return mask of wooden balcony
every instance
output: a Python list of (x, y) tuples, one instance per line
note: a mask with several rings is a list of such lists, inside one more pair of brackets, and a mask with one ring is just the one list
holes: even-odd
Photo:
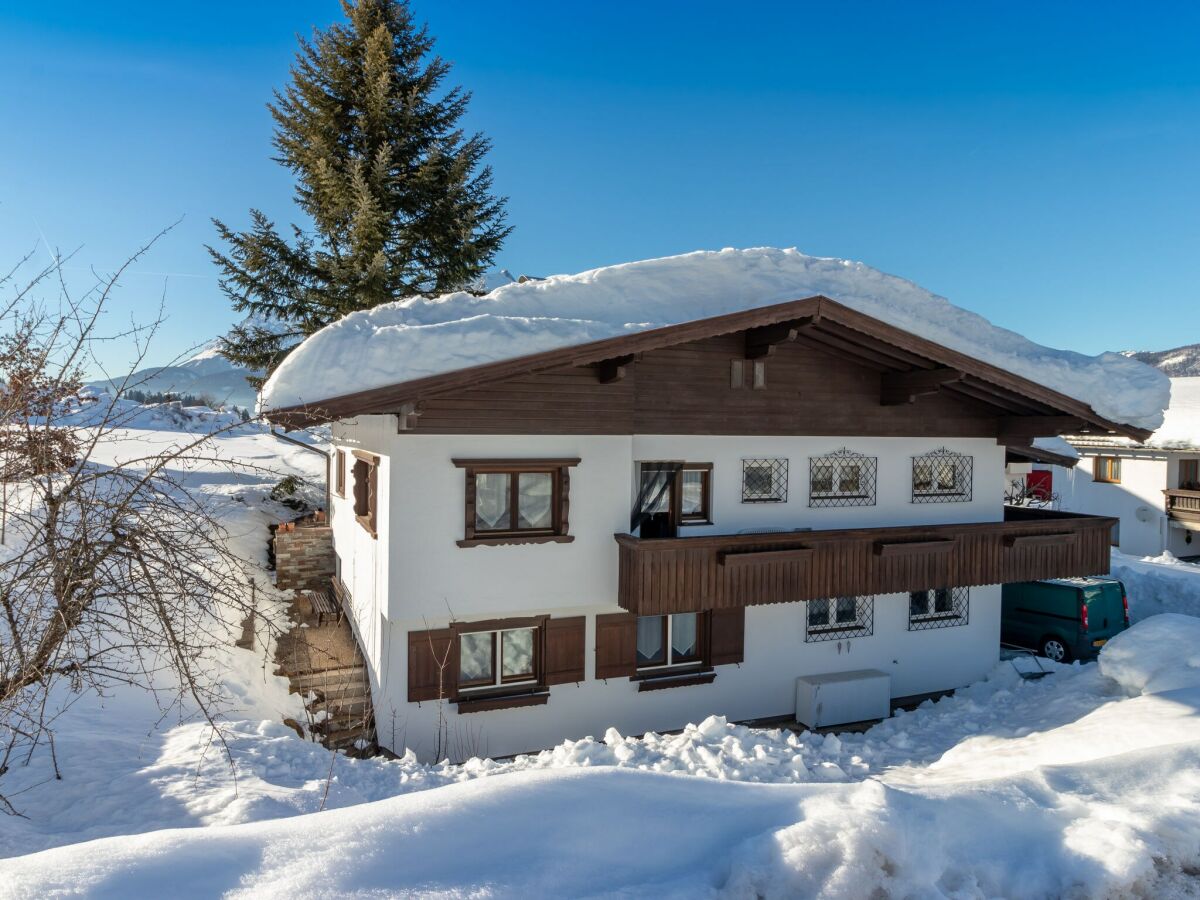
[(1200, 526), (1200, 490), (1176, 489), (1168, 489), (1164, 491), (1166, 503), (1166, 511), (1168, 516), (1181, 522)]
[(619, 605), (633, 613), (650, 615), (851, 595), (873, 595), (937, 587), (967, 586), (1108, 573), (1112, 518), (1016, 508), (1010, 508), (1001, 522), (649, 539), (619, 533)]

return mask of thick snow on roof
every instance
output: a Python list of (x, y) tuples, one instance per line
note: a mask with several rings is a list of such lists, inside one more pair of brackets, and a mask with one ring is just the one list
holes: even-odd
[(319, 403), (334, 397), (524, 355), (821, 294), (895, 326), (1037, 382), (1090, 404), (1097, 414), (1114, 421), (1148, 429), (1159, 427), (1168, 396), (1168, 379), (1153, 368), (1114, 352), (1095, 357), (1040, 346), (912, 283), (857, 262), (808, 256), (792, 248), (704, 251), (613, 266), (501, 287), (481, 298), (462, 291), (435, 298), (410, 298), (351, 314), (312, 335), (287, 357), (265, 385), (260, 400), (263, 410)]
[(1200, 449), (1200, 377), (1179, 377), (1170, 379), (1171, 389), (1170, 403), (1166, 411), (1163, 424), (1146, 443), (1149, 446), (1168, 449)]

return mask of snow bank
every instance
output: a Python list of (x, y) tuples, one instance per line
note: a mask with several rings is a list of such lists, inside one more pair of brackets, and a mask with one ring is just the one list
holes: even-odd
[[(465, 767), (421, 767), (411, 761), (339, 763), (339, 772), (410, 771), (461, 777), (459, 782), (318, 814), (98, 840), (6, 860), (0, 896), (25, 897), (67, 892), (108, 896), (156, 895), (169, 880), (173, 896), (288, 897), (321, 895), (488, 897), (572, 896), (947, 897), (1181, 896), (1200, 858), (1200, 688), (1133, 695), (1091, 666), (1054, 666), (1054, 675), (1037, 682), (1022, 682), (1009, 667), (957, 696), (888, 721), (862, 735), (792, 736), (818, 758), (862, 757), (868, 744), (899, 756), (907, 743), (912, 762), (866, 773), (847, 764), (838, 783), (798, 779), (799, 766), (774, 767), (779, 783), (754, 784), (722, 773), (767, 774), (763, 754), (786, 755), (787, 740), (711, 719), (683, 735), (640, 742), (617, 735), (562, 747), (554, 761), (543, 755), (488, 766), (491, 777), (472, 777)], [(276, 761), (280, 783), (304, 779), (290, 754)], [(654, 760), (672, 759), (704, 778), (667, 774)], [(1126, 633), (1135, 642), (1155, 642), (1145, 622)], [(250, 778), (242, 778), (247, 793), (261, 791)], [(267, 772), (271, 753), (263, 753), (257, 764)], [(278, 790), (276, 808), (284, 807), (287, 793)]]
[(909, 282), (853, 261), (808, 256), (794, 249), (759, 248), (743, 250), (699, 251), (678, 256), (629, 263), (500, 287), (483, 298), (460, 292), (431, 299), (410, 298), (352, 314), (314, 334), (288, 356), (262, 389), (260, 404), (266, 409), (318, 403), (336, 396), (579, 343), (822, 294), (869, 315), (1087, 402), (1098, 414), (1115, 421), (1150, 429), (1160, 426), (1168, 397), (1168, 379), (1155, 369), (1114, 352), (1095, 357), (1039, 346)]
[(1057, 436), (1035, 438), (1032, 444), (1034, 448), (1058, 454), (1065, 457), (1078, 460), (1080, 455), (1076, 448), (1061, 437)]
[(1176, 613), (1200, 617), (1200, 566), (1181, 561), (1168, 552), (1156, 557), (1140, 558), (1126, 555), (1114, 550), (1111, 555), (1111, 576), (1121, 580), (1126, 586), (1132, 622), (1137, 622), (1160, 613)]
[(1200, 618), (1176, 614), (1155, 615), (1115, 637), (1104, 647), (1099, 660), (1100, 671), (1133, 693), (1156, 694), (1183, 688), (1200, 688)]

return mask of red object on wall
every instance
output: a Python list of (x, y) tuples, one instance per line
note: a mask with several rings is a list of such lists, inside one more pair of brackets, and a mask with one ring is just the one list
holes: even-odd
[(1052, 493), (1053, 473), (1048, 470), (1034, 470), (1026, 475), (1026, 481), (1027, 491), (1030, 497), (1044, 501), (1050, 499)]

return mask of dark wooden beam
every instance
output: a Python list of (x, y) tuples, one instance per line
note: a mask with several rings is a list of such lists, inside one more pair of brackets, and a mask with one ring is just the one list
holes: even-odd
[(1007, 444), (1029, 443), (1033, 438), (1055, 436), (1063, 434), (1084, 433), (1096, 430), (1082, 419), (1068, 416), (1003, 416), (998, 418), (998, 442)]
[(962, 371), (950, 368), (935, 368), (883, 374), (881, 378), (881, 388), (880, 403), (885, 406), (900, 405), (914, 403), (917, 397), (936, 393), (944, 386), (959, 382), (965, 377)]
[(746, 359), (759, 359), (773, 355), (775, 348), (778, 344), (795, 341), (802, 323), (794, 322), (786, 322), (772, 325), (748, 329), (745, 333), (745, 349), (744, 354)]
[(603, 384), (608, 384), (620, 381), (626, 376), (626, 369), (634, 360), (634, 355), (628, 354), (600, 361), (594, 365), (599, 382)]

